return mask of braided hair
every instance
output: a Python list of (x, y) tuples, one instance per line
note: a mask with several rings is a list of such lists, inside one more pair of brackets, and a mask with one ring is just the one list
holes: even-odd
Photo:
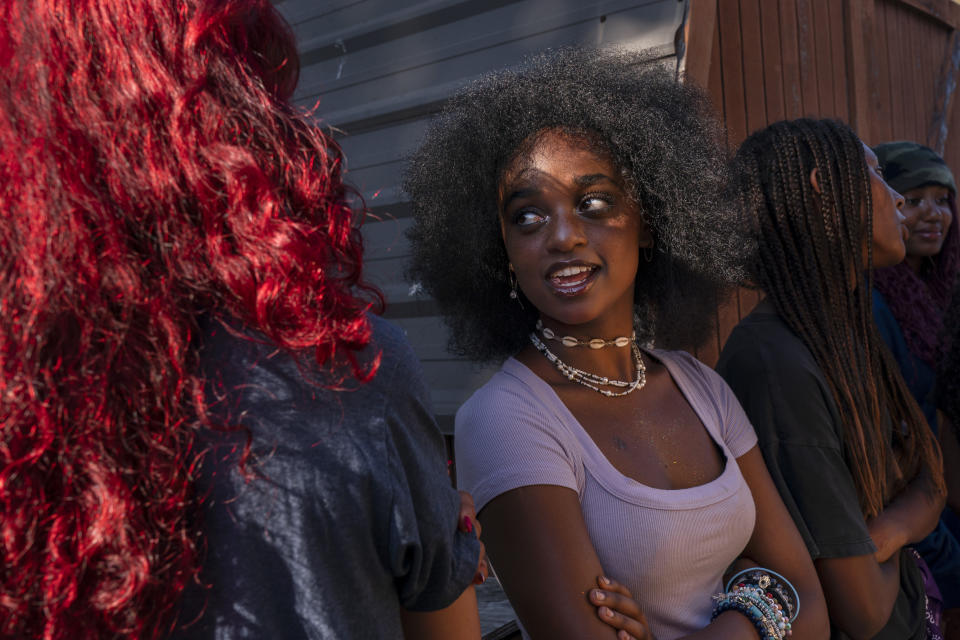
[[(873, 210), (870, 183), (862, 143), (849, 127), (837, 121), (804, 119), (778, 122), (749, 136), (735, 156), (736, 182), (746, 226), (757, 239), (756, 252), (748, 268), (755, 285), (764, 291), (784, 321), (811, 352), (827, 380), (839, 412), (844, 438), (844, 453), (858, 492), (861, 509), (866, 517), (875, 517), (895, 494), (924, 467), (933, 471), (934, 478), (941, 478), (939, 452), (924, 419), (875, 327), (871, 312)], [(812, 170), (818, 171), (818, 191), (811, 182)]]

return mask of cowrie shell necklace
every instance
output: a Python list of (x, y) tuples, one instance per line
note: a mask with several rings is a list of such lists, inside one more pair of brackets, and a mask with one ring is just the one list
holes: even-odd
[[(636, 371), (636, 378), (632, 381), (626, 381), (611, 379), (591, 373), (564, 363), (560, 358), (550, 351), (544, 342), (539, 339), (536, 333), (531, 333), (529, 337), (534, 347), (554, 365), (561, 374), (571, 381), (576, 382), (597, 392), (607, 397), (618, 397), (627, 395), (638, 389), (642, 389), (646, 383), (646, 368), (639, 349), (635, 342), (631, 342), (632, 350)], [(615, 388), (624, 389), (623, 391), (614, 391), (607, 389), (602, 389), (603, 386), (611, 386)]]
[(592, 349), (600, 349), (608, 346), (625, 347), (633, 343), (637, 337), (634, 331), (630, 337), (623, 336), (608, 340), (600, 338), (595, 338), (588, 340), (581, 340), (572, 336), (557, 336), (554, 331), (549, 328), (544, 326), (541, 320), (537, 320), (536, 328), (546, 339), (560, 342), (563, 346), (572, 348), (579, 346), (588, 347)]

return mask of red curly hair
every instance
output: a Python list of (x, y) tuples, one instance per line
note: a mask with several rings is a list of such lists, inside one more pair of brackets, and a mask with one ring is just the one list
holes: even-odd
[(353, 355), (371, 340), (366, 311), (383, 300), (361, 277), (362, 248), (337, 145), (287, 103), (299, 73), (293, 36), (268, 0), (4, 0), (0, 10), (0, 392), (0, 638), (155, 638), (170, 631), (179, 594), (198, 575), (200, 536), (194, 529), (192, 482), (199, 454), (194, 434), (207, 423), (203, 381), (197, 373), (199, 318), (218, 316), (245, 324), (290, 353), (311, 350), (320, 366), (352, 363), (350, 374), (365, 379)]

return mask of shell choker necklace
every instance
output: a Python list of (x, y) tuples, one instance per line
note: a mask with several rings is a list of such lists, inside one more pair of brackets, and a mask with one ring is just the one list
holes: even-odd
[(623, 336), (608, 340), (600, 338), (595, 338), (584, 341), (572, 336), (565, 336), (561, 337), (557, 336), (553, 330), (544, 326), (541, 320), (537, 319), (536, 328), (546, 339), (559, 342), (566, 347), (575, 347), (579, 346), (588, 347), (592, 349), (600, 349), (608, 346), (625, 347), (635, 342), (636, 336), (634, 331), (630, 337)]
[[(580, 384), (608, 397), (618, 397), (627, 395), (638, 389), (643, 388), (646, 382), (646, 369), (638, 347), (634, 339), (618, 338), (614, 340), (628, 340), (631, 347), (636, 369), (636, 378), (632, 381), (612, 380), (606, 377), (597, 375), (572, 366), (565, 363), (549, 349), (536, 333), (531, 333), (529, 337), (535, 348), (569, 380)], [(624, 390), (616, 391), (600, 387), (612, 387)], [(538, 322), (538, 328), (542, 327), (542, 323)]]

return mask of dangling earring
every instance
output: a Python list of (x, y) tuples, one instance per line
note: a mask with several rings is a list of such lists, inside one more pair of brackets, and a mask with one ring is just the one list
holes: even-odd
[(510, 285), (510, 289), (509, 297), (517, 301), (522, 310), (523, 306), (518, 294), (518, 288), (516, 275), (512, 263), (508, 263), (508, 276)]
[(654, 253), (654, 242), (651, 238), (651, 242), (650, 246), (641, 248), (645, 262), (650, 263), (653, 261)]

